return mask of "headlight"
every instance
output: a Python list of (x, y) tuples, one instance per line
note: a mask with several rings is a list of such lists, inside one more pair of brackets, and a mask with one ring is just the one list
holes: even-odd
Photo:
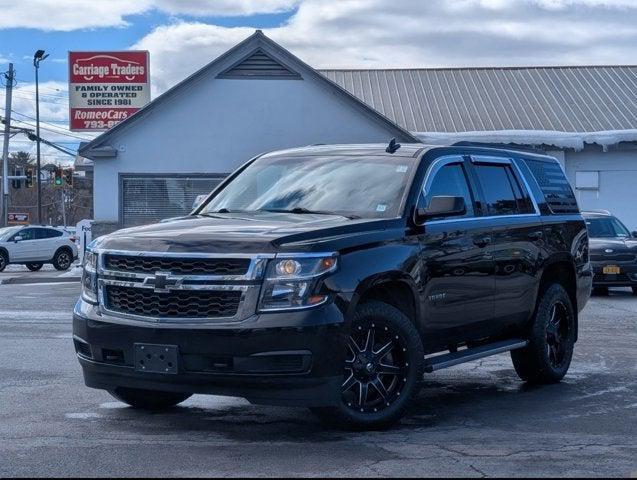
[(262, 291), (259, 310), (266, 311), (307, 308), (324, 303), (329, 297), (325, 294), (318, 291), (322, 277), (336, 270), (337, 266), (337, 254), (309, 254), (296, 256), (277, 257), (269, 262), (266, 273), (266, 277)]
[(94, 304), (98, 302), (97, 293), (97, 268), (98, 254), (88, 250), (84, 254), (83, 263), (82, 286), (82, 296), (84, 300)]

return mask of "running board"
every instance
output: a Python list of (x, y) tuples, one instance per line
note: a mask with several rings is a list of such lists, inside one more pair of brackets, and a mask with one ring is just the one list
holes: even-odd
[(425, 372), (429, 373), (460, 364), (490, 356), (509, 351), (526, 347), (529, 341), (518, 339), (513, 339), (489, 344), (428, 358), (425, 359)]

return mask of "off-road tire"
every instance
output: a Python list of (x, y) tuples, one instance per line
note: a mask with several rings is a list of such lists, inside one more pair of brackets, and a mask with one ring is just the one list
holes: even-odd
[(109, 392), (112, 396), (121, 401), (134, 408), (149, 410), (163, 410), (171, 408), (188, 399), (193, 394), (185, 393), (168, 392), (137, 389), (121, 387), (117, 388)]
[(560, 382), (568, 371), (572, 358), (576, 334), (575, 313), (570, 297), (564, 288), (559, 284), (552, 284), (542, 293), (530, 331), (528, 347), (510, 352), (515, 370), (520, 378), (528, 383), (539, 384), (550, 384)]
[(38, 271), (43, 267), (43, 263), (29, 263), (25, 264), (26, 268), (30, 270), (31, 271)]
[[(365, 329), (375, 330), (370, 351), (374, 357), (376, 376), (376, 382), (380, 378), (389, 387), (386, 391), (388, 402), (374, 385), (367, 383), (367, 389), (363, 386), (366, 382), (360, 382), (354, 385), (348, 394), (345, 386), (354, 375), (354, 365), (360, 370), (363, 362), (357, 362), (358, 357), (352, 346), (348, 346), (348, 356), (353, 353), (353, 359), (346, 360), (344, 380), (341, 395), (341, 403), (336, 407), (324, 407), (311, 409), (324, 423), (341, 428), (359, 430), (384, 429), (395, 423), (409, 410), (422, 386), (424, 371), (424, 351), (419, 333), (412, 321), (398, 309), (388, 304), (378, 301), (368, 301), (357, 307), (351, 326), (351, 335), (350, 339), (354, 339), (357, 331), (366, 336), (363, 342), (365, 350), (370, 342)], [(364, 413), (358, 409), (369, 397), (368, 389), (373, 389), (372, 398), (376, 397), (378, 412), (372, 404)], [(365, 399), (357, 405), (348, 404), (345, 396), (354, 394), (360, 400), (365, 389)], [(381, 355), (388, 338), (395, 342), (389, 354)], [(399, 368), (400, 373), (379, 373), (388, 369), (387, 362), (392, 369)], [(367, 354), (361, 351), (358, 356)], [(374, 344), (379, 347), (374, 351)]]

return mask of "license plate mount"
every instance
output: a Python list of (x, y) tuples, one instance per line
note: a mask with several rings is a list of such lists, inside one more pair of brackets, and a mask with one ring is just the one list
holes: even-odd
[(621, 268), (618, 266), (612, 265), (608, 265), (603, 267), (603, 273), (607, 275), (616, 275), (621, 273)]
[(178, 373), (178, 367), (179, 355), (178, 346), (174, 345), (165, 345), (137, 343), (134, 344), (135, 356), (135, 370), (139, 372), (151, 373), (170, 374), (174, 375)]

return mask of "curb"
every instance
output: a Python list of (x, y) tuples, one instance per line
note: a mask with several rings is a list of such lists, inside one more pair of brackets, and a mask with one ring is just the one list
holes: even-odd
[(20, 277), (10, 277), (12, 278), (0, 279), (0, 285), (32, 284), (47, 283), (67, 283), (80, 282), (82, 277), (40, 277), (36, 278)]

